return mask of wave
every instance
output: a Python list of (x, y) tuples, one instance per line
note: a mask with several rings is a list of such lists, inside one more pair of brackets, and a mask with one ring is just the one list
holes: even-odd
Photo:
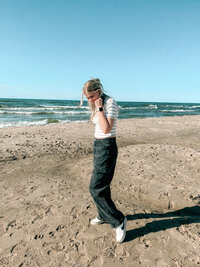
[(10, 122), (1, 122), (0, 124), (0, 128), (10, 127), (14, 127), (29, 126), (40, 125), (44, 125), (52, 123), (56, 123), (63, 122), (68, 123), (72, 121), (68, 120), (65, 120), (65, 121), (53, 119), (44, 119), (46, 120), (35, 121), (29, 122), (31, 121), (26, 121)]
[(42, 107), (3, 107), (2, 105), (3, 110), (11, 110), (18, 111), (23, 110), (21, 111), (26, 110), (52, 110), (50, 111), (54, 110), (59, 109), (57, 110), (62, 109), (88, 109), (86, 110), (91, 109), (87, 106), (80, 106), (82, 107), (76, 106), (53, 106), (49, 107), (51, 106), (44, 107), (46, 106)]
[(179, 104), (181, 105), (175, 104), (177, 105), (171, 104), (172, 105), (162, 104), (164, 105), (160, 105), (164, 107), (177, 108), (187, 108), (191, 109), (196, 108), (200, 108), (200, 105), (195, 105), (191, 106), (191, 104)]
[(87, 122), (87, 121), (78, 120), (74, 121), (68, 120), (59, 120), (50, 118), (48, 119), (44, 119), (44, 120), (29, 122), (31, 121), (26, 121), (10, 122), (1, 122), (0, 124), (0, 128), (14, 127), (29, 126), (37, 126), (37, 125), (39, 126), (48, 124), (57, 123), (77, 123), (82, 122), (80, 123)]
[(196, 106), (188, 107), (190, 109), (194, 109), (192, 108), (196, 109), (194, 108), (200, 108), (200, 105)]
[(43, 125), (47, 124), (47, 120), (45, 119), (46, 120), (32, 122), (26, 121), (10, 122), (1, 122), (0, 124), (0, 128), (11, 127), (15, 126), (14, 127), (26, 126), (39, 125)]
[(159, 110), (162, 112), (193, 112), (190, 110), (185, 110), (181, 109), (183, 110)]
[(132, 110), (147, 109), (158, 109), (158, 106), (156, 105), (149, 105), (147, 106), (143, 107), (145, 106), (132, 107), (128, 107), (124, 106), (126, 107), (121, 106), (117, 106), (119, 107), (119, 109), (125, 110), (123, 109)]
[(170, 105), (164, 104), (160, 105), (164, 107), (177, 108), (184, 108), (185, 106), (181, 104), (180, 105), (176, 105), (172, 104)]
[(130, 109), (130, 110), (134, 109), (138, 109), (138, 107), (126, 107), (118, 106), (120, 110), (121, 109)]
[(22, 115), (30, 116), (33, 115), (51, 115), (60, 114), (58, 115), (66, 114), (71, 115), (86, 114), (90, 114), (90, 111), (61, 111), (47, 112), (43, 111), (45, 112), (31, 112), (15, 111), (0, 111), (0, 114), (5, 114)]

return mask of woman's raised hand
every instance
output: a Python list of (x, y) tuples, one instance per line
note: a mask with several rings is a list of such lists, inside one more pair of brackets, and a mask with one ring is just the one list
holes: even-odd
[(98, 98), (95, 102), (96, 109), (97, 108), (99, 108), (103, 106), (103, 103), (102, 98)]

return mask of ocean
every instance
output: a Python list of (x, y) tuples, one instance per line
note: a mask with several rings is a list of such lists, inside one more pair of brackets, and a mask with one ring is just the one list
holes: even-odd
[[(87, 121), (90, 119), (90, 110), (87, 102), (84, 102), (83, 106), (79, 108), (79, 101), (73, 100), (54, 100), (32, 99), (4, 99), (0, 98), (0, 128), (15, 126), (22, 126), (41, 125), (53, 123), (65, 123)], [(119, 108), (119, 119), (139, 118), (172, 116), (195, 115), (200, 115), (200, 103), (169, 103), (147, 102), (129, 102), (117, 101)]]

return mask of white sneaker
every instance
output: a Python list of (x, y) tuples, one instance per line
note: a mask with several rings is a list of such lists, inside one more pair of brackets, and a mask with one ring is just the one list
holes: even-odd
[(98, 218), (95, 218), (91, 220), (90, 223), (92, 225), (99, 225), (105, 223), (105, 221)]
[(125, 240), (126, 232), (126, 227), (127, 219), (126, 216), (122, 224), (115, 228), (116, 234), (116, 241), (120, 243), (123, 242), (124, 238)]

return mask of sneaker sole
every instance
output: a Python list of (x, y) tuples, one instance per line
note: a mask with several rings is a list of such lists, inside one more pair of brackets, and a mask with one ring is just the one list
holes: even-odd
[(91, 225), (100, 225), (105, 223), (107, 223), (103, 221), (101, 222), (96, 223), (94, 222), (90, 222)]

